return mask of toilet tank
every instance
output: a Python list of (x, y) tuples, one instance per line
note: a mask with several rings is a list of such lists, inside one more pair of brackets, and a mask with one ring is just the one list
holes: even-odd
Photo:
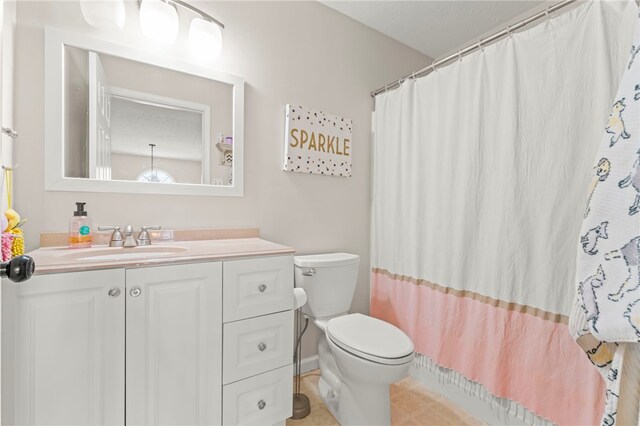
[(350, 308), (357, 281), (359, 261), (359, 256), (346, 253), (328, 253), (314, 255), (294, 256), (295, 283), (296, 287), (303, 288), (307, 294), (307, 302), (302, 308), (305, 313), (315, 318), (322, 318), (346, 313)]

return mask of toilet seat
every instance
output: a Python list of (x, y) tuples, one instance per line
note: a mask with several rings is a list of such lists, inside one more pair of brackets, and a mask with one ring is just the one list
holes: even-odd
[(345, 351), (357, 356), (380, 364), (395, 365), (404, 364), (411, 361), (414, 355), (414, 345), (407, 335), (396, 327), (382, 320), (356, 313), (342, 316), (329, 320), (326, 328), (327, 336), (339, 347)]

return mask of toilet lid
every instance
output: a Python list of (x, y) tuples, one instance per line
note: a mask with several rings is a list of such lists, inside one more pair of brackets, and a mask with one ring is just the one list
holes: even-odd
[(382, 363), (392, 364), (408, 362), (405, 358), (411, 357), (414, 351), (414, 345), (408, 336), (398, 328), (391, 324), (375, 318), (356, 313), (335, 318), (330, 320), (327, 325), (327, 332), (332, 341), (345, 350), (361, 357)]

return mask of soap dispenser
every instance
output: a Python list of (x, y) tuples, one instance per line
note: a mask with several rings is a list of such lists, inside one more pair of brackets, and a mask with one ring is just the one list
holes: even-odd
[(85, 202), (76, 202), (76, 209), (70, 221), (69, 228), (69, 237), (68, 235), (69, 248), (89, 248), (92, 244), (92, 222), (88, 215), (87, 211), (85, 211)]

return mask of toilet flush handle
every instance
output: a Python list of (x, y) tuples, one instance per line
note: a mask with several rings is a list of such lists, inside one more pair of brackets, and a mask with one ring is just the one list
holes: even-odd
[(302, 272), (302, 275), (305, 276), (310, 276), (312, 277), (316, 275), (316, 270), (313, 268), (311, 268), (307, 270)]

